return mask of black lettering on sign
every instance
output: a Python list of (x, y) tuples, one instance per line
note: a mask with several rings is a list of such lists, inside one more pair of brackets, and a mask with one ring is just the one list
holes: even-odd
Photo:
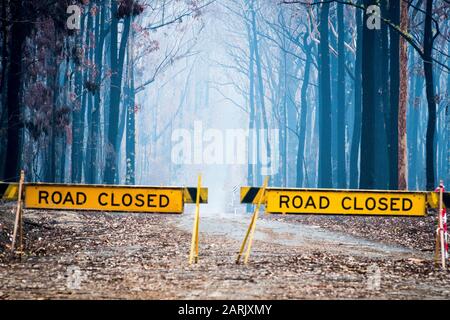
[(404, 198), (402, 202), (402, 208), (404, 211), (408, 211), (412, 209), (413, 204), (411, 200), (406, 198)]
[(147, 207), (157, 207), (156, 205), (152, 204), (154, 201), (154, 197), (156, 197), (156, 194), (148, 194), (147, 199)]
[(54, 204), (60, 204), (62, 200), (62, 194), (60, 192), (56, 191), (57, 192), (52, 193), (51, 199)]
[(374, 210), (376, 206), (376, 202), (374, 198), (370, 197), (366, 199), (365, 204), (366, 208), (371, 211)]
[(75, 204), (75, 203), (73, 199), (72, 194), (69, 192), (68, 191), (64, 199), (63, 204), (67, 204), (68, 202), (73, 205)]
[[(303, 203), (303, 201), (302, 197), (298, 195), (299, 196), (294, 196), (292, 200), (292, 204), (294, 208), (298, 208), (297, 209), (302, 207)], [(299, 200), (298, 204), (296, 204), (296, 200)], [(288, 198), (289, 200), (289, 197)]]
[(320, 196), (320, 209), (324, 209), (328, 208), (330, 204), (330, 200), (328, 198), (324, 196)]
[(357, 205), (357, 199), (358, 198), (354, 197), (354, 209), (357, 210), (362, 210), (365, 208), (359, 207)]
[(349, 197), (345, 197), (342, 199), (342, 203), (341, 204), (343, 209), (348, 210), (352, 209), (351, 208), (351, 206), (346, 206), (345, 202), (346, 200), (350, 200), (351, 202), (351, 198)]
[(117, 207), (121, 205), (119, 203), (115, 203), (114, 201), (115, 199), (115, 195), (113, 192), (111, 195), (111, 206), (115, 206)]
[[(160, 195), (160, 199), (159, 203), (161, 208), (167, 207), (169, 204), (169, 197), (165, 195)], [(165, 199), (165, 202), (162, 200)]]
[(383, 197), (379, 199), (379, 204), (378, 209), (382, 211), (386, 211), (388, 208), (388, 202), (387, 204), (388, 199), (384, 197)]
[(144, 195), (142, 194), (137, 194), (136, 197), (136, 201), (135, 205), (138, 207), (142, 207), (144, 205), (144, 201), (143, 199)]
[(82, 205), (86, 202), (87, 198), (86, 194), (85, 194), (82, 192), (77, 192), (76, 199), (76, 204), (78, 205)]
[(38, 201), (40, 205), (44, 199), (45, 201), (45, 203), (48, 204), (48, 200), (49, 194), (47, 191), (39, 191), (39, 199)]
[(100, 193), (98, 197), (98, 203), (102, 206), (106, 206), (107, 204), (107, 202), (103, 202), (102, 199), (104, 197), (108, 195), (105, 193)]
[(122, 197), (122, 204), (127, 207), (131, 205), (132, 203), (133, 198), (132, 197), (130, 194), (124, 194)]
[(391, 198), (391, 210), (394, 211), (399, 211), (401, 210), (397, 207), (394, 207), (397, 205), (397, 201), (401, 200), (399, 199), (401, 198)]
[(309, 207), (309, 206), (313, 206), (314, 209), (316, 209), (316, 206), (314, 200), (312, 196), (309, 196), (309, 197), (305, 206), (305, 209)]
[(280, 198), (280, 205), (279, 203), (280, 208), (284, 207), (281, 205), (285, 204), (287, 209), (288, 207), (289, 209), (289, 203), (288, 205), (289, 200), (289, 196), (284, 195), (280, 195), (279, 200)]

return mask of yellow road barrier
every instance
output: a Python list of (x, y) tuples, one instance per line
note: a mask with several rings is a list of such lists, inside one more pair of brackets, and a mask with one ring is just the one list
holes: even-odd
[(208, 199), (208, 188), (198, 190), (194, 188), (176, 187), (127, 186), (105, 185), (65, 184), (29, 183), (25, 185), (25, 208), (40, 209), (79, 210), (108, 211), (144, 212), (153, 213), (182, 213), (184, 209), (184, 203), (192, 203), (192, 197), (199, 197), (198, 203), (206, 203)]
[(19, 185), (18, 183), (14, 183), (0, 182), (0, 199), (7, 201), (13, 201), (18, 199), (18, 193)]
[[(408, 216), (425, 216), (427, 213), (427, 208), (437, 208), (439, 203), (439, 195), (434, 192), (385, 191), (377, 190), (344, 190), (322, 189), (302, 189), (280, 188), (269, 188), (262, 194), (262, 188), (250, 187), (241, 187), (241, 203), (251, 203), (255, 204), (262, 196), (266, 209), (266, 213), (311, 214), (365, 215)], [(450, 194), (447, 192), (442, 195), (444, 206), (450, 207)]]

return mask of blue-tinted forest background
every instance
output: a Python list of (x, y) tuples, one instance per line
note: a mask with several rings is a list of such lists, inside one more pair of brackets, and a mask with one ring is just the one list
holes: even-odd
[[(193, 131), (196, 123), (213, 130), (243, 129), (257, 132), (246, 137), (246, 144), (260, 147), (261, 141), (270, 154), (257, 152), (257, 157), (274, 157), (270, 150), (277, 152), (276, 170), (272, 170), (271, 186), (300, 187), (433, 190), (441, 179), (450, 184), (450, 2), (445, 0), (281, 1), (277, 0), (1, 0), (0, 5), (0, 180), (17, 181), (20, 169), (25, 169), (27, 181), (122, 184), (190, 184), (198, 172), (204, 172), (208, 185), (229, 189), (236, 185), (261, 185), (264, 173), (260, 161), (242, 164), (177, 162), (173, 160), (174, 132), (181, 130)], [(277, 129), (276, 136), (266, 133)]]

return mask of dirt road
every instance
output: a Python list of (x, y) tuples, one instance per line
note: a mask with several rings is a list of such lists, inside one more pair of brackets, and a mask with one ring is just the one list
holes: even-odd
[(3, 235), (3, 248), (0, 252), (0, 299), (59, 299), (63, 298), (86, 299), (313, 299), (321, 298), (450, 299), (450, 275), (434, 267), (431, 252), (412, 246), (405, 246), (388, 239), (384, 241), (340, 231), (315, 223), (282, 217), (264, 218), (258, 221), (257, 232), (249, 265), (237, 265), (233, 262), (250, 218), (243, 214), (213, 214), (203, 215), (200, 222), (200, 260), (198, 265), (189, 266), (187, 260), (190, 244), (193, 215), (160, 215), (125, 213), (115, 213), (26, 211), (26, 252), (20, 260), (7, 258), (5, 234), (11, 234), (11, 208), (3, 207), (0, 211), (0, 231)]

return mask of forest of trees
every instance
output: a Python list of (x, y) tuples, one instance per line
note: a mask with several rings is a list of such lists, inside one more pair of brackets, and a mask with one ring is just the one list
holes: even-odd
[[(272, 141), (269, 135), (249, 137), (249, 144), (263, 140), (278, 145), (280, 160), (278, 173), (271, 179), (271, 185), (297, 187), (433, 190), (441, 178), (450, 184), (450, 0), (357, 0), (351, 1), (237, 0), (1, 0), (0, 49), (1, 53), (0, 80), (1, 103), (0, 114), (0, 180), (15, 181), (21, 168), (25, 169), (27, 181), (86, 183), (137, 184), (136, 174), (163, 175), (169, 166), (168, 179), (179, 171), (170, 163), (170, 131), (191, 120), (188, 116), (201, 113), (200, 107), (219, 118), (223, 107), (234, 108), (242, 117), (247, 129), (279, 129), (279, 141)], [(220, 50), (207, 44), (212, 30), (220, 30), (224, 54), (220, 59), (208, 57), (210, 50)], [(245, 165), (245, 183), (259, 186), (263, 179), (259, 163)], [(81, 10), (79, 29), (68, 29), (67, 21), (71, 15), (66, 10), (71, 5), (77, 5)], [(212, 106), (212, 91), (229, 103)], [(219, 83), (218, 69), (228, 80)], [(235, 94), (229, 96), (224, 88), (231, 88)], [(170, 96), (161, 103), (161, 96)]]

